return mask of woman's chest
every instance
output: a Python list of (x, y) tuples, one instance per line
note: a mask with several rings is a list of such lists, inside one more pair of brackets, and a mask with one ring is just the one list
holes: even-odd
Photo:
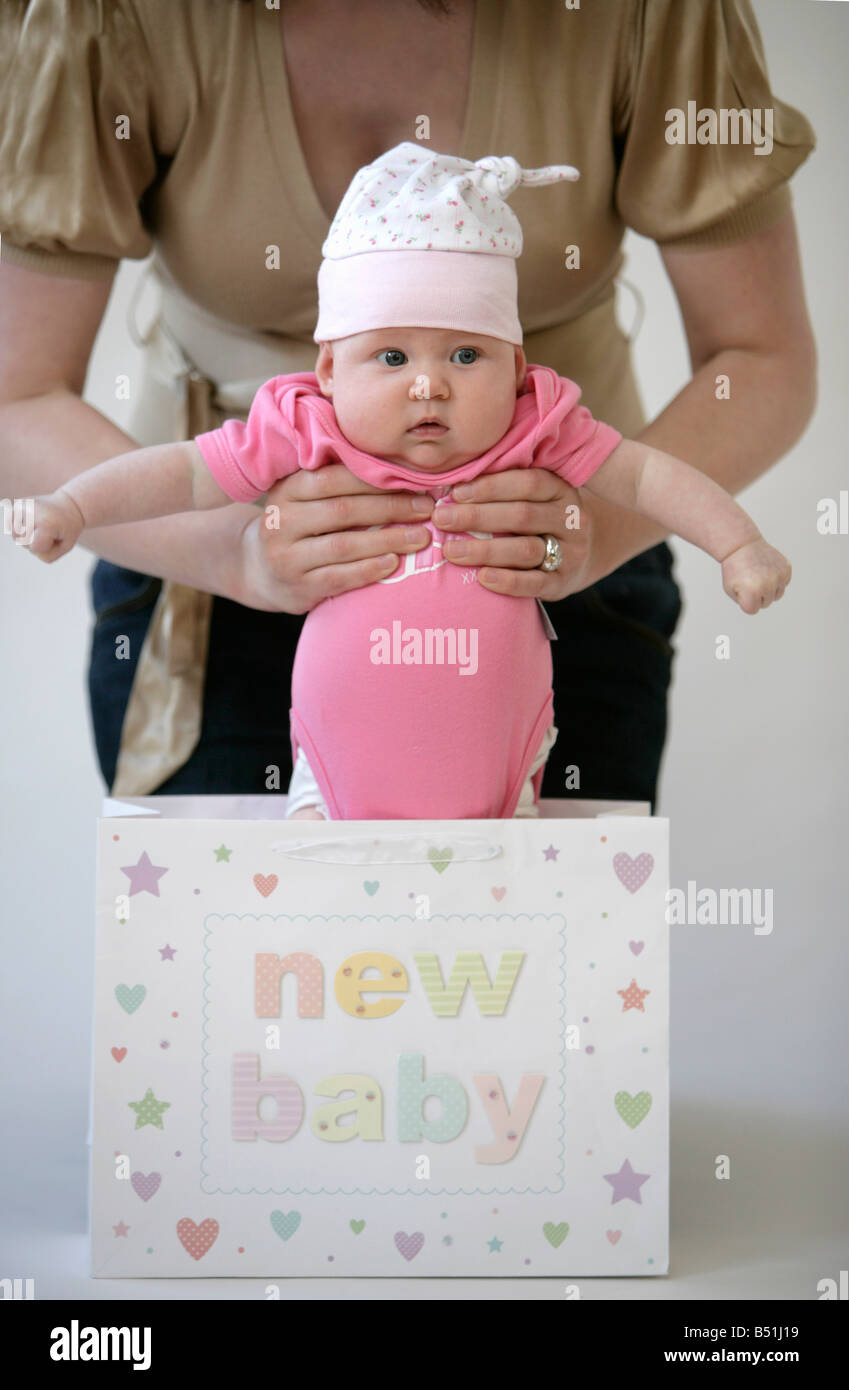
[(432, 149), (457, 152), (462, 139), (470, 85), (475, 15), (475, 0), (455, 0), (450, 17), (435, 16), (416, 3), (386, 5), (369, 0), (354, 5), (297, 1), (283, 4), (279, 37), (292, 110), (307, 169), (322, 207), (331, 219), (356, 170), (401, 141), (421, 139)]

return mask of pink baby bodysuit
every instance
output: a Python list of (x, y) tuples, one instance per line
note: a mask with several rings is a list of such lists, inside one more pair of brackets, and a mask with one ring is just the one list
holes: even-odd
[[(543, 733), (553, 721), (552, 666), (549, 644), (536, 600), (495, 594), (477, 583), (477, 571), (442, 559), (443, 533), (426, 520), (433, 541), (426, 549), (401, 557), (395, 571), (384, 580), (323, 601), (305, 618), (293, 667), (290, 719), (293, 760), (302, 747), (333, 819), (511, 818)], [(450, 496), (452, 486), (486, 473), (531, 466), (548, 468), (577, 488), (587, 481), (623, 439), (620, 433), (579, 405), (580, 387), (545, 366), (529, 365), (509, 430), (487, 453), (451, 471), (426, 473), (360, 452), (340, 432), (331, 401), (322, 395), (314, 372), (274, 377), (257, 391), (246, 423), (233, 419), (195, 439), (218, 485), (235, 501), (252, 501), (294, 471), (341, 461), (359, 478), (382, 489), (427, 492), (434, 498)]]

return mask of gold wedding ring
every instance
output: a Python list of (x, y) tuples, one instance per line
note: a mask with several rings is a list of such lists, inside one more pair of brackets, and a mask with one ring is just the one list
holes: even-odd
[(558, 570), (562, 563), (562, 550), (559, 542), (555, 537), (548, 535), (540, 538), (545, 541), (545, 555), (539, 567), (544, 571), (551, 572)]

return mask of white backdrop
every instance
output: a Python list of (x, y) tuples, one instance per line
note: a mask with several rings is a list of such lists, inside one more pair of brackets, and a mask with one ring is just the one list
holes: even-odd
[[(847, 835), (847, 584), (849, 537), (817, 534), (817, 502), (849, 486), (846, 458), (847, 413), (845, 75), (849, 61), (849, 4), (755, 0), (775, 93), (808, 115), (819, 144), (792, 182), (808, 300), (820, 352), (820, 406), (806, 433), (788, 456), (739, 497), (766, 535), (793, 562), (793, 583), (780, 603), (751, 619), (722, 593), (719, 566), (695, 547), (673, 540), (686, 607), (678, 632), (671, 716), (657, 811), (671, 820), (671, 874), (674, 887), (773, 889), (774, 930), (756, 936), (751, 926), (678, 926), (672, 933), (672, 1270), (668, 1280), (586, 1281), (592, 1298), (816, 1298), (816, 1282), (846, 1265), (849, 1117), (847, 1103), (846, 906), (841, 863)], [(94, 557), (78, 549), (56, 568), (40, 565), (8, 541), (0, 547), (0, 620), (3, 637), (0, 868), (5, 925), (0, 1030), (4, 1131), (0, 1166), (0, 1276), (36, 1276), (39, 1298), (192, 1297), (193, 1282), (90, 1282), (86, 1278), (87, 1131), (94, 932), (95, 821), (104, 794), (90, 730), (85, 677), (91, 617), (87, 581)], [(640, 287), (647, 313), (636, 344), (636, 365), (649, 418), (660, 412), (690, 376), (679, 312), (655, 245), (629, 232), (625, 275)], [(126, 428), (129, 406), (114, 400), (111, 386), (118, 371), (133, 378), (138, 356), (125, 330), (125, 310), (141, 264), (123, 263), (92, 358), (85, 399)], [(417, 1296), (409, 1279), (401, 1287), (310, 1283), (311, 1297), (453, 1298), (452, 1283), (428, 1281)], [(562, 1298), (558, 1281), (484, 1282), (487, 1298)], [(218, 1281), (210, 1297), (257, 1298), (251, 1281)], [(732, 660), (714, 659), (717, 634), (731, 635)], [(718, 1154), (731, 1157), (731, 1182), (713, 1177)], [(622, 289), (619, 313), (625, 326), (634, 318), (633, 297)]]

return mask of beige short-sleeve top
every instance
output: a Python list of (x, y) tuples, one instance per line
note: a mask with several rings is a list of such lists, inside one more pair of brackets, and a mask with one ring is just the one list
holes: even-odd
[[(198, 306), (245, 331), (279, 335), (303, 355), (302, 371), (315, 365), (316, 274), (329, 224), (306, 169), (288, 95), (279, 10), (227, 0), (5, 0), (0, 9), (0, 258), (24, 267), (61, 275), (110, 277), (121, 258), (144, 258), (154, 249), (176, 283)], [(528, 356), (580, 381), (588, 407), (628, 434), (644, 424), (632, 380), (627, 341), (615, 323), (613, 296), (626, 226), (662, 244), (697, 248), (724, 245), (773, 224), (792, 205), (788, 179), (815, 146), (815, 134), (803, 113), (772, 96), (760, 33), (749, 0), (599, 0), (574, 10), (547, 0), (480, 0), (476, 6), (470, 91), (460, 156), (513, 155), (526, 167), (566, 161), (580, 168), (580, 182), (517, 192), (511, 200), (525, 232), (519, 270), (519, 307)], [(669, 144), (666, 112), (692, 101), (700, 108), (772, 110), (772, 150), (758, 154), (753, 144)], [(566, 246), (580, 247), (580, 268), (566, 268)], [(279, 268), (269, 268), (268, 247), (280, 247)]]

